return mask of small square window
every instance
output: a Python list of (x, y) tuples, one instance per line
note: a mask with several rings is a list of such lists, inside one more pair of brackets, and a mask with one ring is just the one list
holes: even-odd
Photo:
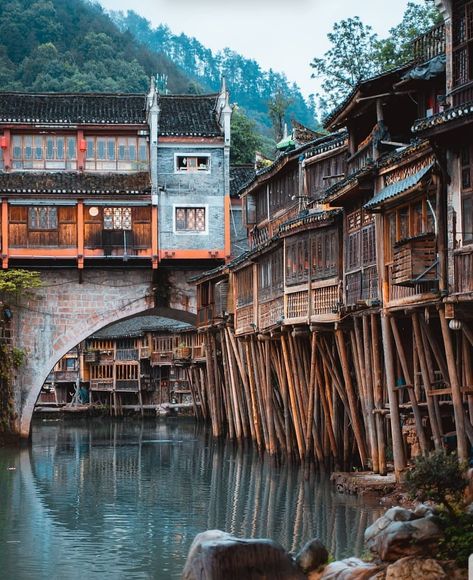
[(176, 170), (179, 172), (193, 172), (206, 171), (206, 172), (210, 170), (210, 156), (189, 156), (177, 155), (176, 158)]
[(30, 230), (56, 230), (58, 226), (57, 207), (30, 207), (28, 213), (28, 226)]

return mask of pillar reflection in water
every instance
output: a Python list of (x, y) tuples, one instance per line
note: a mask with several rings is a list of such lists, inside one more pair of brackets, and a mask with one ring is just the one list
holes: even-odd
[(0, 560), (10, 576), (19, 579), (31, 577), (31, 571), (41, 572), (40, 576), (76, 578), (89, 576), (140, 578), (179, 578), (189, 547), (197, 532), (218, 527), (240, 537), (271, 537), (289, 550), (296, 551), (311, 537), (320, 537), (336, 557), (362, 552), (364, 528), (380, 513), (380, 509), (368, 506), (359, 499), (336, 494), (326, 476), (288, 462), (278, 465), (266, 455), (259, 455), (252, 446), (236, 446), (230, 441), (214, 441), (206, 430), (191, 421), (172, 420), (149, 422), (104, 420), (71, 424), (41, 423), (35, 426), (32, 448), (18, 454), (0, 450), (2, 465), (13, 463), (17, 471), (0, 470), (0, 491), (4, 499), (0, 508)]

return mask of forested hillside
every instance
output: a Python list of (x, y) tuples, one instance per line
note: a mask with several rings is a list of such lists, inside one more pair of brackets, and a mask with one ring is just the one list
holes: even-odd
[(122, 32), (98, 4), (77, 0), (0, 0), (0, 85), (2, 90), (64, 91), (83, 92), (87, 91), (134, 92), (146, 91), (149, 86), (149, 76), (158, 72), (167, 75), (170, 90), (174, 92), (187, 92), (189, 85), (187, 77), (162, 54), (153, 53), (141, 45), (128, 33)]
[(259, 125), (268, 130), (272, 125), (268, 112), (268, 102), (278, 96), (283, 98), (287, 104), (286, 119), (296, 118), (300, 122), (313, 128), (315, 124), (315, 113), (312, 102), (306, 102), (298, 86), (289, 82), (284, 74), (270, 70), (264, 72), (256, 61), (244, 57), (228, 48), (215, 52), (207, 48), (196, 39), (183, 34), (175, 35), (165, 24), (153, 29), (148, 21), (131, 10), (126, 13), (112, 13), (113, 18), (123, 31), (128, 31), (152, 50), (164, 54), (181, 68), (195, 83), (190, 89), (198, 91), (200, 86), (207, 90), (214, 91), (218, 90), (222, 75), (226, 77), (232, 100), (237, 103)]

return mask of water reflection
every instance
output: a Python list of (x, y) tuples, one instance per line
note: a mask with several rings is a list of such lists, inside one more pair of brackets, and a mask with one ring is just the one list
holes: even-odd
[(69, 578), (179, 578), (189, 545), (197, 533), (205, 529), (220, 528), (239, 536), (274, 538), (288, 549), (296, 551), (308, 538), (319, 536), (336, 557), (362, 552), (363, 529), (380, 513), (379, 508), (367, 505), (357, 498), (337, 495), (325, 477), (288, 463), (277, 466), (266, 456), (259, 457), (253, 448), (236, 447), (230, 442), (217, 442), (211, 439), (208, 432), (191, 421), (167, 419), (159, 422), (111, 421), (69, 423), (57, 422), (35, 424), (32, 448), (20, 451), (0, 450), (0, 559), (3, 579)]

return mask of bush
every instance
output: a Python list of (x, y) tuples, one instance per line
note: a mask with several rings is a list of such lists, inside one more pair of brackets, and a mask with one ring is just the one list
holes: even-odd
[(430, 500), (437, 504), (443, 505), (450, 512), (454, 512), (456, 506), (461, 503), (467, 483), (466, 473), (467, 467), (466, 463), (459, 462), (456, 454), (447, 454), (443, 451), (435, 451), (428, 455), (417, 458), (413, 468), (406, 476), (406, 488), (411, 497), (422, 501)]
[(465, 512), (453, 518), (447, 513), (440, 515), (440, 520), (443, 530), (444, 535), (439, 544), (439, 550), (438, 557), (442, 559), (455, 560), (458, 566), (466, 568), (468, 564), (468, 559), (473, 549), (473, 514)]

